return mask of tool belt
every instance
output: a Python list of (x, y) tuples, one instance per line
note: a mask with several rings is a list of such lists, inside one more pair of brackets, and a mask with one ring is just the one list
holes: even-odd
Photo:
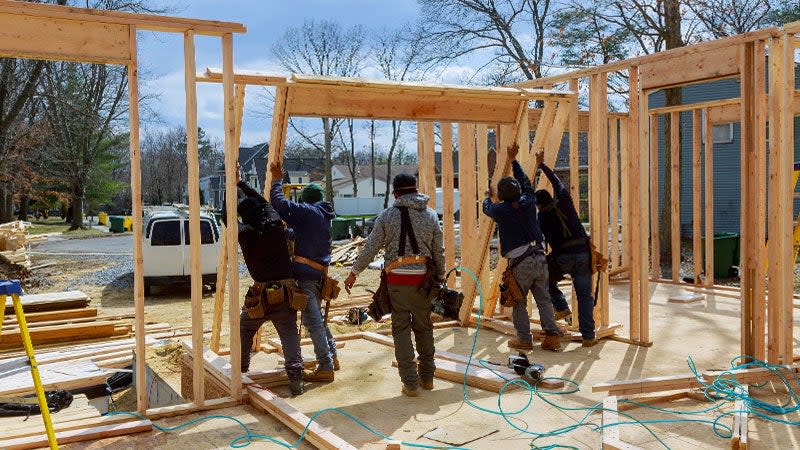
[(379, 286), (377, 290), (373, 292), (372, 301), (368, 306), (368, 314), (377, 322), (385, 315), (391, 313), (392, 310), (388, 292), (387, 273), (385, 269), (381, 271)]
[(328, 275), (328, 266), (319, 263), (313, 260), (301, 256), (295, 255), (294, 258), (294, 262), (306, 265), (323, 273), (322, 286), (320, 292), (320, 299), (328, 301), (338, 298), (341, 290), (339, 285), (339, 281), (333, 278)]
[(286, 279), (272, 282), (260, 282), (256, 281), (248, 290), (245, 296), (245, 301), (242, 309), (250, 319), (259, 319), (264, 318), (270, 305), (276, 305), (287, 301), (291, 309), (300, 311), (304, 309), (308, 300), (308, 296), (298, 287), (295, 279)]
[(502, 282), (500, 286), (500, 302), (503, 307), (514, 307), (520, 301), (526, 297), (526, 293), (523, 293), (513, 273), (514, 268), (520, 263), (528, 257), (536, 253), (538, 246), (530, 246), (523, 254), (518, 257), (513, 259), (502, 275)]

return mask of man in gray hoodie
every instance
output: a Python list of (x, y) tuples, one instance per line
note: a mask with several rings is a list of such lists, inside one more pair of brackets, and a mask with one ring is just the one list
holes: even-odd
[[(441, 281), (444, 274), (444, 259), (443, 236), (436, 212), (427, 206), (429, 197), (417, 191), (415, 176), (400, 173), (393, 179), (393, 193), (395, 200), (393, 206), (383, 211), (376, 219), (374, 227), (352, 267), (351, 272), (343, 284), (349, 294), (359, 273), (365, 269), (381, 249), (385, 250), (384, 267), (391, 309), (392, 330), (399, 373), (403, 384), (402, 393), (412, 397), (417, 395), (419, 386), (427, 390), (433, 390), (434, 356), (433, 324), (431, 318), (431, 295), (424, 289), (420, 289), (426, 275), (433, 275), (436, 282)], [(416, 341), (419, 366), (414, 360), (414, 347), (411, 337), (412, 330)], [(426, 274), (429, 266), (434, 270), (434, 274)]]

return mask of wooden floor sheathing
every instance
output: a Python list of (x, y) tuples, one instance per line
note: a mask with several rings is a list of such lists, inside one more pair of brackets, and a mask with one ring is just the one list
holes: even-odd
[[(391, 365), (394, 355), (390, 347), (359, 339), (347, 341), (339, 356), (343, 367), (332, 384), (308, 384), (305, 395), (289, 399), (287, 387), (275, 387), (275, 392), (284, 397), (290, 405), (309, 416), (321, 409), (336, 406), (359, 418), (378, 431), (395, 439), (433, 445), (438, 443), (421, 436), (434, 430), (435, 434), (473, 436), (487, 435), (463, 446), (476, 449), (527, 449), (532, 437), (517, 430), (499, 416), (481, 412), (464, 403), (462, 385), (437, 379), (433, 392), (421, 391), (418, 398), (402, 397), (397, 372)], [(547, 367), (547, 375), (571, 378), (581, 385), (580, 393), (548, 398), (568, 408), (588, 407), (602, 401), (604, 394), (591, 392), (592, 385), (614, 379), (632, 379), (662, 375), (680, 375), (690, 373), (685, 359), (690, 355), (700, 370), (725, 368), (738, 353), (739, 321), (737, 300), (707, 295), (704, 301), (687, 304), (668, 303), (668, 297), (685, 293), (680, 287), (661, 284), (652, 286), (654, 295), (651, 303), (653, 347), (646, 348), (606, 339), (593, 348), (582, 348), (579, 343), (568, 343), (560, 354), (533, 350), (533, 359)], [(241, 430), (234, 422), (214, 421), (171, 433), (152, 432), (90, 443), (68, 445), (63, 448), (112, 448), (121, 444), (133, 448), (225, 448)], [(656, 435), (671, 449), (730, 448), (730, 440), (716, 437), (708, 425), (680, 423), (651, 425)], [(517, 427), (537, 432), (546, 432), (572, 424), (586, 412), (560, 410), (535, 397), (529, 410), (509, 420)], [(749, 423), (749, 448), (791, 448), (800, 446), (800, 429), (766, 422), (751, 416)], [(275, 436), (294, 442), (297, 436), (274, 419), (250, 406), (240, 406), (207, 413), (232, 416), (245, 420), (255, 433)], [(319, 423), (358, 448), (383, 449), (387, 444), (338, 414), (329, 414), (319, 417)], [(506, 336), (490, 330), (480, 330), (475, 356), (504, 363), (509, 353)], [(445, 328), (434, 331), (437, 349), (468, 355), (474, 329)], [(601, 448), (601, 436), (587, 427), (577, 429), (561, 437), (538, 439), (536, 445), (569, 445), (584, 449)], [(647, 449), (664, 448), (649, 432), (635, 425), (620, 426), (622, 441)], [(627, 325), (627, 286), (612, 285), (612, 320), (624, 324), (620, 334), (625, 336)], [(489, 409), (497, 409), (497, 394), (469, 387), (469, 398), (476, 404)], [(276, 368), (279, 354), (259, 354), (254, 357), (252, 368), (258, 370)], [(527, 401), (527, 393), (518, 390), (505, 395), (503, 405), (508, 410), (517, 409)], [(683, 410), (699, 410), (709, 405), (688, 399), (658, 405)], [(673, 418), (653, 411), (634, 409), (627, 412), (639, 419)], [(174, 425), (203, 416), (199, 414), (162, 420), (165, 425)], [(275, 444), (255, 443), (249, 448), (278, 448)], [(767, 389), (753, 390), (753, 394), (769, 398)], [(313, 355), (312, 346), (303, 346), (304, 356)], [(595, 413), (589, 421), (600, 424), (600, 413)], [(706, 414), (699, 418), (713, 420), (716, 414)], [(786, 419), (800, 421), (800, 415)]]

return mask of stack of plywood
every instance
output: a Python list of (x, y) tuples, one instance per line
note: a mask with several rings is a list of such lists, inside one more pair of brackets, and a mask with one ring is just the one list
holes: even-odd
[(352, 242), (342, 245), (334, 247), (332, 250), (331, 264), (348, 265), (352, 265), (364, 244), (365, 240), (364, 238), (355, 238)]

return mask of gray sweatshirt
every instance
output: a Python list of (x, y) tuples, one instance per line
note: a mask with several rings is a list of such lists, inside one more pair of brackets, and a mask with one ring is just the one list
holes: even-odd
[[(432, 209), (427, 207), (429, 196), (419, 193), (409, 193), (401, 196), (395, 200), (394, 206), (408, 207), (411, 224), (419, 247), (420, 255), (432, 258), (435, 263), (438, 277), (444, 276), (444, 259), (443, 236), (436, 212)], [(398, 258), (401, 217), (400, 210), (394, 207), (390, 207), (379, 214), (376, 219), (374, 227), (352, 267), (352, 272), (358, 274), (365, 269), (373, 260), (381, 248), (385, 249), (385, 263), (391, 262)], [(413, 256), (410, 240), (406, 240), (406, 256)], [(407, 268), (416, 268), (413, 264)]]

